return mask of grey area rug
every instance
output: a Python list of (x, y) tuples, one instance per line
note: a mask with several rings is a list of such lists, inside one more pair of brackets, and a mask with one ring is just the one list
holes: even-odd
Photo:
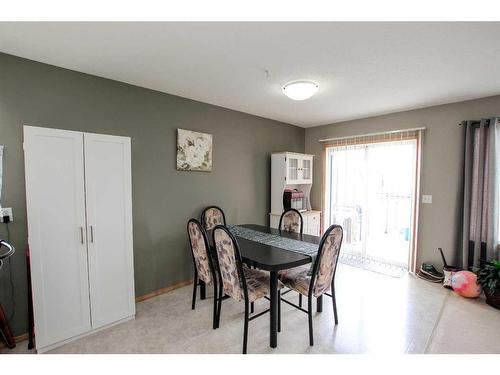
[(407, 268), (378, 261), (364, 258), (354, 255), (347, 253), (342, 253), (342, 250), (339, 260), (342, 264), (344, 264), (355, 267), (382, 274), (393, 277), (399, 278), (403, 276), (408, 273)]
[[(275, 234), (267, 233), (262, 232), (236, 225), (228, 225), (227, 227), (235, 236), (268, 245), (311, 256), (313, 263), (318, 249), (318, 245), (280, 236)], [(398, 278), (404, 276), (408, 271), (406, 268), (360, 257), (350, 254), (341, 252), (339, 261), (343, 264), (371, 271)]]

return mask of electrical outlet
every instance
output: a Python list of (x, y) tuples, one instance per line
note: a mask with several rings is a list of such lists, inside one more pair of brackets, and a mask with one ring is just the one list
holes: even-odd
[(12, 208), (0, 208), (0, 222), (3, 222), (3, 218), (4, 216), (8, 216), (11, 222), (13, 221), (13, 217)]

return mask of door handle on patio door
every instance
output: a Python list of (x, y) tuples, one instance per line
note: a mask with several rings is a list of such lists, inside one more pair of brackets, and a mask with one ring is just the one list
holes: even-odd
[(90, 235), (91, 239), (91, 243), (94, 243), (94, 232), (92, 224), (90, 227), (90, 231), (91, 237)]

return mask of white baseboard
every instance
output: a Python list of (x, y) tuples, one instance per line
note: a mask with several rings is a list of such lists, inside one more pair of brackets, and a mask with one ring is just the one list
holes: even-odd
[(130, 316), (109, 324), (90, 331), (80, 335), (75, 336), (71, 338), (40, 348), (36, 348), (37, 354), (42, 354), (59, 347), (71, 342), (98, 332), (116, 325), (135, 319), (135, 314)]

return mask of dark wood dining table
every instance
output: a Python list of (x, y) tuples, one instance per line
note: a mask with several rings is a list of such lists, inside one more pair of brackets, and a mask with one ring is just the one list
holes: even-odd
[[(283, 248), (272, 246), (240, 237), (236, 235), (243, 261), (248, 265), (262, 270), (269, 271), (270, 275), (270, 347), (277, 348), (278, 296), (278, 272), (284, 270), (311, 263), (312, 259), (311, 256)], [(283, 237), (315, 244), (320, 244), (321, 237), (291, 232), (283, 231), (265, 226), (253, 224), (240, 225), (240, 226), (261, 232), (274, 234)], [(322, 309), (322, 300), (319, 298), (317, 302), (317, 310), (319, 313)], [(212, 233), (209, 233), (210, 242), (212, 242)]]

